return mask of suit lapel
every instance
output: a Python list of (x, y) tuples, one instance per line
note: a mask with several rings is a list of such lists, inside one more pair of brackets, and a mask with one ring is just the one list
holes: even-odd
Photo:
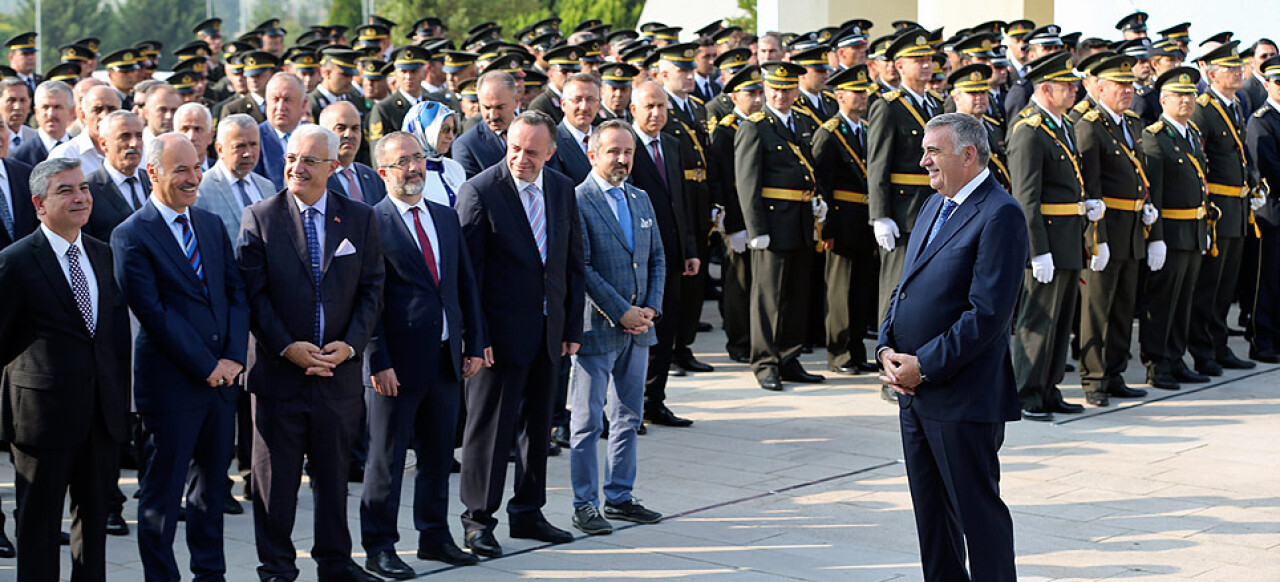
[(346, 200), (339, 200), (339, 197), (326, 193), (329, 198), (324, 219), (325, 238), (322, 262), (322, 273), (327, 273), (331, 261), (339, 244), (344, 239), (343, 234), (346, 230), (341, 220), (344, 214)]
[[(173, 263), (174, 268), (184, 273), (184, 278), (197, 287), (202, 286), (195, 272), (185, 254), (185, 250), (180, 248), (173, 237), (172, 232), (160, 213), (153, 205), (148, 204), (139, 211), (141, 215), (138, 220), (145, 225), (145, 229), (161, 250), (161, 253), (168, 257)], [(195, 227), (192, 224), (193, 232)]]
[(389, 224), (392, 231), (391, 235), (397, 242), (396, 247), (402, 249), (406, 256), (406, 260), (416, 272), (415, 281), (424, 281), (429, 286), (433, 284), (423, 256), (415, 239), (417, 234), (410, 231), (399, 214), (398, 207), (389, 201), (379, 204), (379, 209)]
[[(964, 203), (959, 205), (943, 226), (932, 243), (922, 249), (915, 249), (922, 253), (912, 264), (910, 276), (914, 275), (934, 256), (971, 220), (978, 214), (981, 205), (990, 190), (990, 184), (994, 179), (993, 175), (984, 180)], [(939, 200), (933, 213), (934, 221), (930, 221), (930, 230), (942, 206), (941, 200)], [(925, 244), (922, 239), (919, 244)]]
[(305, 231), (301, 221), (301, 215), (296, 204), (289, 198), (293, 195), (286, 192), (278, 197), (278, 212), (282, 213), (284, 221), (298, 256), (304, 267), (304, 272), (308, 273), (312, 272), (310, 255), (305, 237)]
[(98, 288), (98, 302), (94, 335), (98, 336), (102, 331), (104, 322), (109, 321), (109, 315), (113, 298), (112, 296), (116, 283), (110, 276), (112, 265), (112, 260), (109, 248), (100, 249), (89, 244), (84, 244), (87, 256), (93, 269)]
[(126, 200), (124, 195), (116, 186), (104, 167), (95, 172), (97, 178), (107, 192), (114, 194), (114, 196), (107, 196), (106, 203), (112, 207), (119, 213), (124, 216), (132, 215), (133, 210), (131, 203)]
[[(526, 212), (524, 208), (522, 198), (523, 194), (518, 191), (514, 179), (506, 165), (502, 163), (499, 182), (506, 189), (505, 193), (499, 193), (498, 198), (504, 201), (515, 222), (521, 226), (517, 227), (524, 233), (528, 234), (529, 249), (536, 260), (541, 261), (535, 238)], [(548, 252), (550, 248), (551, 233), (550, 228), (550, 214), (546, 210), (546, 193), (544, 188), (543, 196), (544, 220), (548, 225)]]
[(37, 263), (53, 291), (64, 304), (65, 309), (79, 313), (71, 288), (59, 264), (59, 260), (47, 238), (43, 233), (32, 241), (36, 247)]
[[(591, 179), (587, 199), (594, 210), (600, 215), (604, 223), (608, 225), (609, 231), (627, 248), (628, 243), (618, 221), (615, 217), (611, 207), (615, 201), (605, 192), (601, 191), (599, 186)], [(624, 202), (629, 195), (624, 186)], [(634, 219), (633, 221), (633, 233), (634, 231)]]

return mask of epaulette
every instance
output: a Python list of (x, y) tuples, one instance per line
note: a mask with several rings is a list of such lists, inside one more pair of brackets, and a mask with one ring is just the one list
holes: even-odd
[(737, 115), (731, 114), (716, 122), (718, 126), (731, 127), (736, 127), (737, 123)]
[(1193, 121), (1188, 120), (1188, 127), (1192, 130), (1198, 133), (1200, 132), (1200, 130), (1197, 124)]
[(1042, 118), (1040, 114), (1037, 113), (1024, 117), (1014, 126), (1013, 130), (1016, 131), (1018, 127), (1025, 125), (1035, 128), (1040, 126), (1042, 122)]
[(698, 97), (693, 95), (688, 95), (688, 99), (693, 101), (694, 102), (699, 105), (705, 105), (705, 102)]
[(1032, 115), (1038, 115), (1036, 106), (1032, 105), (1029, 105), (1019, 112), (1018, 116), (1021, 118), (1025, 118)]
[(830, 97), (835, 100), (835, 96), (833, 92), (828, 90), (824, 90), (820, 92), (822, 95)]
[(759, 123), (767, 117), (765, 113), (762, 111), (750, 115), (748, 118), (751, 121), (755, 123)]
[(1254, 112), (1253, 116), (1260, 118), (1264, 116), (1268, 110), (1272, 109), (1267, 106), (1262, 106), (1258, 110)]
[(1071, 107), (1075, 111), (1082, 114), (1088, 112), (1091, 108), (1090, 102), (1086, 99), (1079, 101), (1075, 106)]
[(932, 96), (940, 102), (945, 101), (945, 98), (939, 93), (931, 89), (926, 89), (926, 93), (931, 96)]
[(1124, 115), (1135, 119), (1139, 119), (1141, 117), (1136, 113), (1131, 110), (1127, 109), (1124, 111)]
[(832, 118), (822, 123), (821, 128), (826, 130), (829, 132), (835, 132), (839, 127), (840, 121), (840, 117), (832, 117)]
[(985, 114), (981, 117), (986, 121), (998, 127), (999, 126), (1003, 125), (1003, 122), (991, 116)]
[(1089, 111), (1082, 116), (1082, 119), (1091, 122), (1095, 122), (1099, 120), (1100, 116), (1099, 111), (1095, 109)]
[(1165, 125), (1163, 122), (1163, 118), (1147, 126), (1146, 131), (1150, 132), (1153, 134), (1157, 134), (1163, 131)]
[(811, 118), (816, 122), (821, 122), (821, 120), (810, 108), (804, 107), (806, 108), (792, 108), (803, 113)]
[(901, 90), (893, 90), (881, 94), (882, 98), (888, 101), (893, 101), (898, 99), (901, 95)]
[(1203, 93), (1196, 98), (1197, 105), (1203, 106), (1207, 106), (1212, 98), (1208, 93)]

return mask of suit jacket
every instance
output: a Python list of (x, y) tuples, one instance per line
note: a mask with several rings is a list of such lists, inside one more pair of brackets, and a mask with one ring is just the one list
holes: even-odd
[(640, 137), (636, 135), (636, 152), (633, 159), (633, 169), (628, 181), (648, 194), (656, 215), (666, 255), (668, 269), (683, 271), (683, 260), (699, 257), (692, 224), (692, 208), (684, 193), (684, 182), (681, 178), (681, 165), (679, 143), (675, 137), (665, 133), (659, 133), (662, 154), (667, 180), (662, 179), (649, 149), (644, 147)]
[[(250, 327), (257, 341), (256, 363), (250, 372), (248, 385), (259, 398), (286, 400), (300, 398), (304, 390), (311, 390), (302, 371), (281, 354), (294, 341), (312, 341), (315, 307), (313, 279), (301, 215), (289, 192), (285, 191), (245, 208), (237, 250), (251, 310)], [(377, 320), (384, 279), (384, 266), (376, 220), (371, 208), (329, 191), (324, 222), (325, 234), (321, 268), (320, 293), (324, 311), (325, 327), (321, 333), (321, 345), (340, 340), (353, 347), (357, 356), (333, 369), (334, 377), (319, 381), (317, 396), (334, 399), (359, 397), (363, 388), (359, 354), (363, 353)], [(349, 241), (356, 252), (336, 257), (334, 253), (343, 240)]]
[(847, 256), (873, 248), (874, 234), (869, 222), (869, 215), (866, 200), (866, 168), (865, 138), (867, 134), (866, 122), (859, 120), (858, 134), (838, 112), (818, 128), (813, 140), (813, 154), (816, 172), (829, 195), (829, 210), (823, 233), (824, 238), (834, 240), (832, 251)]
[[(313, 123), (318, 123), (320, 114), (324, 108), (333, 103), (317, 88), (306, 95), (306, 103), (307, 109), (310, 114)], [(362, 117), (368, 114), (368, 110), (363, 95), (353, 85), (348, 91), (338, 97), (343, 97), (354, 105), (360, 113)]]
[[(87, 176), (87, 180), (94, 202), (89, 220), (84, 229), (89, 235), (104, 241), (109, 241), (114, 228), (135, 212), (133, 206), (126, 198), (127, 194), (121, 192), (116, 186), (104, 163), (102, 167)], [(151, 187), (147, 173), (140, 167), (137, 173), (144, 200), (149, 197)]]
[(556, 151), (548, 165), (569, 177), (574, 184), (580, 184), (585, 180), (592, 170), (590, 162), (580, 143), (576, 139), (563, 119), (557, 127), (557, 136)]
[(258, 164), (254, 167), (254, 172), (269, 179), (274, 186), (273, 191), (284, 190), (286, 186), (284, 174), (285, 170), (285, 156), (287, 145), (277, 134), (275, 128), (266, 121), (259, 123), (260, 153)]
[(929, 379), (916, 388), (916, 396), (900, 395), (901, 408), (914, 407), (923, 418), (953, 422), (1004, 422), (1018, 419), (1020, 408), (1010, 355), (1009, 331), (1028, 259), (1026, 224), (1018, 204), (989, 175), (948, 219), (933, 242), (925, 248), (925, 240), (942, 207), (944, 197), (936, 194), (925, 203), (908, 244), (906, 262), (879, 332), (878, 345), (919, 357), (920, 370)]
[(710, 134), (710, 146), (708, 150), (709, 163), (715, 168), (715, 173), (721, 178), (712, 184), (713, 190), (711, 196), (721, 207), (724, 213), (724, 234), (732, 234), (746, 230), (745, 221), (736, 188), (735, 171), (734, 142), (740, 122), (743, 118), (739, 118), (730, 108), (729, 113), (715, 124)]
[(9, 159), (18, 161), (30, 167), (33, 167), (48, 158), (49, 151), (36, 133), (30, 138), (24, 139), (18, 147), (10, 152)]
[(448, 346), (452, 361), (438, 363), (457, 380), (461, 380), (462, 356), (481, 357), (488, 344), (479, 292), (457, 214), (451, 208), (428, 201), (426, 205), (436, 229), (438, 244), (433, 250), (440, 263), (438, 285), (433, 279), (416, 241), (416, 235), (407, 228), (392, 200), (386, 197), (374, 207), (383, 248), (386, 276), (382, 302), (383, 308), (369, 346), (370, 373), (394, 367), (403, 391), (424, 390), (436, 381), (438, 371), (428, 365), (435, 360), (423, 353), (439, 344), (442, 333), (442, 312), (448, 324)]
[(4, 289), (5, 299), (0, 302), (0, 362), (5, 365), (0, 383), (0, 439), (15, 444), (46, 448), (70, 447), (89, 439), (95, 416), (101, 419), (111, 439), (122, 442), (128, 435), (130, 336), (128, 310), (114, 283), (110, 247), (90, 236), (81, 236), (85, 252), (93, 268), (98, 290), (96, 333), (90, 336), (71, 289), (46, 236), (37, 230), (0, 252), (0, 289)]
[(622, 349), (629, 341), (641, 346), (654, 346), (658, 341), (653, 327), (640, 336), (624, 333), (618, 322), (632, 306), (648, 307), (661, 314), (667, 266), (654, 210), (645, 192), (624, 182), (624, 197), (631, 215), (634, 246), (630, 246), (613, 211), (614, 201), (593, 179), (586, 179), (575, 188), (584, 239), (584, 252), (587, 298), (584, 316), (584, 339), (580, 353), (586, 355), (606, 354)]
[(501, 139), (485, 122), (479, 122), (473, 127), (466, 131), (451, 144), (450, 153), (452, 158), (462, 165), (469, 179), (486, 169), (503, 161), (506, 153), (506, 147)]
[[(365, 204), (372, 206), (377, 204), (386, 197), (386, 189), (385, 184), (374, 169), (359, 162), (353, 162), (353, 167)], [(336, 192), (350, 198), (347, 188), (347, 180), (336, 172), (328, 178), (327, 187), (330, 191)]]
[(10, 159), (3, 159), (5, 174), (8, 179), (8, 188), (12, 202), (10, 212), (13, 220), (15, 235), (12, 240), (4, 229), (0, 227), (0, 251), (34, 231), (39, 224), (29, 188), (29, 179), (31, 167), (18, 161)]
[[(928, 111), (903, 90), (887, 92), (870, 106), (868, 116), (867, 162), (869, 209), (871, 219), (891, 218), (904, 236), (909, 232), (923, 203), (933, 193), (927, 182), (927, 173), (919, 165), (925, 124), (929, 119)], [(903, 183), (912, 179), (925, 181), (922, 185)], [(940, 103), (934, 103), (933, 111), (941, 111)], [(924, 95), (925, 101), (933, 101), (931, 95)], [(894, 180), (895, 173), (900, 179)]]
[[(1242, 145), (1248, 143), (1246, 128), (1248, 114), (1243, 112), (1243, 118), (1234, 119), (1231, 109), (1224, 106), (1211, 89), (1199, 96), (1191, 120), (1199, 129), (1204, 140), (1204, 150), (1208, 164), (1204, 168), (1211, 190), (1216, 186), (1240, 188), (1256, 186), (1256, 179), (1248, 168), (1251, 164), (1247, 150), (1242, 151)], [(1244, 238), (1248, 229), (1248, 202), (1245, 197), (1220, 195), (1211, 192), (1210, 200), (1222, 211), (1216, 225), (1216, 236), (1224, 238)]]
[(382, 136), (400, 130), (405, 116), (413, 106), (400, 91), (396, 90), (370, 108), (368, 115), (364, 116), (365, 122), (366, 142), (372, 147)]
[[(553, 363), (560, 359), (561, 342), (581, 343), (583, 335), (584, 275), (582, 236), (573, 184), (562, 174), (545, 168), (542, 172), (548, 260), (543, 264), (513, 178), (505, 163), (499, 163), (464, 183), (458, 194), (457, 209), (472, 260), (495, 360), (519, 366), (528, 365), (538, 357), (549, 357)], [(546, 351), (539, 354), (538, 349), (544, 342)]]
[(769, 250), (792, 251), (813, 247), (814, 222), (811, 201), (764, 198), (765, 189), (782, 189), (803, 192), (814, 192), (821, 187), (812, 171), (813, 163), (810, 142), (819, 125), (811, 118), (793, 109), (790, 116), (795, 128), (794, 134), (769, 107), (741, 121), (735, 139), (735, 176), (738, 195), (749, 236), (753, 238), (769, 234), (770, 240)]
[(1266, 105), (1267, 93), (1264, 83), (1259, 79), (1258, 74), (1255, 72), (1248, 75), (1244, 81), (1242, 89), (1237, 94), (1243, 93), (1245, 97), (1246, 113), (1251, 114)]
[[(198, 191), (196, 206), (211, 212), (220, 218), (228, 234), (233, 240), (238, 237), (243, 209), (239, 192), (235, 184), (236, 180), (221, 165), (215, 164), (208, 172), (204, 173)], [(273, 184), (267, 179), (255, 173), (251, 172), (244, 177), (254, 183), (264, 198), (269, 197), (276, 191)]]
[[(1247, 127), (1248, 148), (1256, 162), (1253, 166), (1259, 182), (1263, 180), (1274, 189), (1269, 193), (1267, 204), (1255, 212), (1257, 222), (1261, 227), (1272, 229), (1280, 227), (1280, 113), (1270, 103), (1263, 105), (1250, 116)], [(1275, 268), (1273, 264), (1263, 268)]]
[(192, 206), (188, 214), (196, 240), (204, 276), (202, 283), (157, 207), (150, 202), (115, 229), (111, 240), (117, 284), (141, 327), (135, 340), (134, 401), (138, 412), (167, 412), (208, 408), (218, 399), (231, 402), (239, 391), (234, 385), (211, 389), (205, 381), (222, 358), (246, 364), (249, 310), (244, 287), (228, 236), (220, 219), (210, 212)]

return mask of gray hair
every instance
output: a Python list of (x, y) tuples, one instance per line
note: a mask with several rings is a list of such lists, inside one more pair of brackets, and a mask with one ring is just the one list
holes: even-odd
[(193, 111), (198, 111), (203, 118), (207, 126), (212, 127), (213, 120), (209, 109), (199, 102), (188, 102), (178, 107), (174, 113), (174, 119), (176, 120)]
[(46, 81), (37, 86), (33, 100), (38, 99), (42, 96), (46, 95), (59, 97), (63, 99), (68, 110), (73, 109), (75, 104), (74, 96), (71, 87), (62, 81), (51, 80), (53, 81)]
[(337, 134), (326, 128), (317, 124), (304, 124), (297, 127), (292, 133), (290, 139), (290, 143), (305, 138), (322, 137), (327, 148), (326, 158), (336, 158), (340, 140)]
[(80, 158), (50, 158), (36, 165), (31, 172), (29, 179), (29, 187), (32, 194), (42, 199), (47, 198), (50, 179), (54, 174), (81, 167)]
[(158, 136), (149, 143), (145, 150), (145, 160), (144, 167), (154, 167), (159, 171), (164, 167), (160, 164), (163, 153), (166, 148), (166, 142), (176, 139), (190, 143), (189, 139), (180, 133), (170, 132)]
[(162, 85), (168, 86), (168, 83), (154, 79), (146, 79), (136, 84), (133, 88), (132, 92), (134, 96), (135, 105), (144, 105), (150, 94), (153, 90)]
[(224, 118), (218, 123), (216, 141), (221, 143), (232, 129), (257, 130), (258, 124), (249, 114), (233, 114)]
[(556, 122), (547, 114), (537, 110), (526, 110), (515, 117), (510, 126), (520, 123), (533, 127), (542, 127), (546, 128), (554, 145), (558, 131)]
[(421, 149), (421, 145), (413, 134), (402, 131), (395, 131), (384, 136), (375, 143), (372, 155), (372, 160), (376, 168), (380, 168), (384, 166), (381, 162), (383, 154), (388, 144), (392, 141), (406, 139), (412, 142)]
[[(608, 130), (618, 130), (626, 132), (631, 137), (631, 124), (620, 118), (614, 118), (602, 123), (594, 129), (593, 135), (598, 137)], [(601, 139), (592, 139), (588, 141), (588, 148), (590, 152), (598, 153)], [(632, 140), (634, 144), (634, 138), (632, 135)]]
[(98, 134), (101, 138), (107, 136), (107, 128), (117, 119), (130, 119), (142, 121), (140, 117), (135, 113), (129, 110), (123, 109), (118, 109), (101, 118), (98, 123)]
[(978, 118), (968, 114), (958, 113), (949, 113), (932, 118), (925, 126), (926, 132), (943, 128), (950, 128), (954, 147), (953, 153), (960, 154), (967, 145), (975, 147), (978, 160), (980, 166), (986, 166), (990, 156), (990, 147), (986, 128)]
[(269, 91), (271, 87), (284, 83), (292, 83), (302, 94), (305, 100), (306, 84), (298, 75), (287, 72), (275, 73), (268, 82), (267, 90)]
[(17, 77), (11, 77), (0, 80), (0, 93), (2, 93), (13, 87), (19, 86), (29, 91), (29, 86), (24, 81)]
[(515, 97), (518, 93), (515, 78), (504, 71), (496, 70), (494, 71), (488, 71), (479, 76), (475, 86), (477, 94), (489, 83), (496, 83), (503, 88), (507, 90)]

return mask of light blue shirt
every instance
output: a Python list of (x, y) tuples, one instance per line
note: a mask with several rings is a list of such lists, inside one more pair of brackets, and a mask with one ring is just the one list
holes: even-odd
[[(173, 209), (162, 202), (153, 194), (150, 198), (151, 204), (156, 207), (175, 239), (180, 250), (185, 254), (183, 231), (183, 226), (176, 221), (177, 216), (182, 216), (186, 218), (193, 234), (195, 237), (195, 230), (188, 210), (186, 209), (181, 213)], [(196, 242), (198, 248), (198, 236)]]
[(598, 174), (594, 169), (590, 174), (591, 178), (605, 195), (606, 199), (615, 219), (620, 221), (619, 212), (617, 206), (617, 202), (613, 197), (608, 194), (609, 190), (616, 188), (622, 189), (624, 193), (623, 203), (627, 200), (625, 183), (616, 187), (612, 185)]

